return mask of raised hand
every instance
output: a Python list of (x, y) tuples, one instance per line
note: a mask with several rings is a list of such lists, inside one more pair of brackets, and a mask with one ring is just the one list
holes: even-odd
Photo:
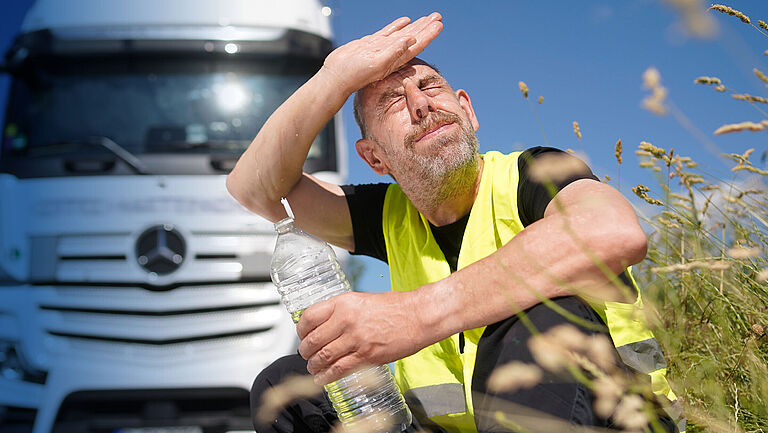
[(322, 68), (332, 76), (339, 86), (350, 94), (372, 82), (383, 79), (423, 51), (437, 36), (442, 30), (441, 14), (435, 12), (411, 23), (408, 17), (399, 18), (375, 33), (350, 42), (338, 48), (328, 55)]

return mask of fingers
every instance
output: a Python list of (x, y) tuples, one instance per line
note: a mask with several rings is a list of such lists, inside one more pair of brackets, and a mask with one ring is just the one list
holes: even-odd
[(318, 385), (325, 385), (340, 379), (360, 369), (361, 364), (354, 353), (349, 353), (349, 354), (338, 359), (328, 368), (315, 374), (314, 375), (314, 382)]
[(397, 31), (393, 32), (389, 37), (398, 37), (401, 44), (393, 44), (392, 49), (399, 52), (394, 66), (402, 65), (423, 51), (439, 34), (442, 30), (443, 26), (441, 21), (442, 17), (439, 13), (435, 12), (427, 16), (422, 17), (410, 24)]
[[(343, 329), (337, 321), (329, 321), (322, 324), (310, 332), (305, 337), (301, 339), (298, 349), (299, 353), (303, 358), (308, 360), (327, 345), (340, 337), (343, 333)], [(327, 357), (330, 353), (326, 353), (322, 356)]]
[(315, 374), (325, 370), (340, 358), (353, 352), (353, 348), (349, 343), (349, 339), (342, 335), (326, 344), (311, 356), (307, 358), (307, 371), (311, 374)]
[(438, 20), (432, 20), (425, 25), (423, 29), (421, 29), (415, 37), (416, 41), (408, 47), (407, 52), (408, 59), (415, 57), (420, 53), (439, 35), (443, 28), (442, 22)]
[(309, 307), (305, 310), (296, 326), (296, 329), (299, 339), (302, 340), (311, 332), (323, 323), (325, 322), (332, 316), (335, 306), (333, 300), (328, 300), (319, 302)]
[(373, 35), (380, 36), (389, 36), (398, 31), (405, 29), (408, 31), (415, 31), (417, 32), (421, 30), (434, 20), (441, 20), (442, 18), (439, 13), (435, 12), (428, 16), (424, 16), (410, 24), (410, 17), (402, 17), (398, 18), (387, 25), (380, 30), (374, 33)]
[(410, 21), (410, 17), (400, 17), (389, 24), (380, 30), (373, 34), (375, 35), (382, 36), (389, 36), (394, 32), (399, 30), (405, 27)]

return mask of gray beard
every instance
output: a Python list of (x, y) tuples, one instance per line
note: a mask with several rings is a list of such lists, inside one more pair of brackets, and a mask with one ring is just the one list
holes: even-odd
[(416, 207), (422, 210), (428, 210), (435, 209), (450, 199), (466, 194), (471, 191), (476, 182), (479, 171), (479, 164), (477, 152), (479, 144), (475, 134), (471, 129), (462, 126), (460, 138), (448, 136), (434, 141), (433, 146), (440, 148), (439, 153), (432, 155), (415, 154), (403, 155), (398, 155), (402, 169), (394, 177), (406, 195)]

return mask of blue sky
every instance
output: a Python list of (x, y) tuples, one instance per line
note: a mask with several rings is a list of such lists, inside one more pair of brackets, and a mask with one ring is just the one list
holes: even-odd
[[(639, 169), (633, 150), (643, 140), (694, 158), (706, 172), (729, 177), (726, 165), (714, 155), (723, 152), (742, 152), (754, 146), (756, 162), (767, 147), (765, 133), (740, 133), (717, 137), (712, 134), (721, 124), (763, 119), (763, 115), (748, 104), (704, 86), (692, 84), (696, 76), (719, 76), (728, 87), (740, 92), (768, 97), (768, 91), (752, 72), (753, 67), (768, 73), (768, 59), (762, 54), (768, 47), (768, 38), (731, 16), (710, 12), (719, 29), (716, 38), (705, 40), (689, 38), (682, 29), (678, 12), (660, 0), (526, 1), (419, 1), (391, 0), (384, 2), (329, 0), (338, 45), (379, 29), (400, 15), (416, 17), (435, 11), (443, 13), (445, 29), (421, 57), (436, 64), (454, 87), (468, 90), (480, 121), (479, 138), (482, 150), (511, 151), (544, 144), (584, 151), (595, 173), (616, 178), (615, 141), (621, 137), (625, 148), (620, 191), (629, 196), (631, 186), (642, 183), (654, 186), (646, 171)], [(659, 70), (670, 101), (691, 124), (686, 128), (673, 116), (658, 117), (641, 108), (641, 101), (648, 92), (642, 87), (642, 73), (652, 65)], [(344, 108), (349, 155), (349, 181), (356, 184), (390, 180), (373, 174), (356, 156), (353, 143), (359, 136), (348, 103)], [(0, 48), (6, 50), (30, 1), (10, 0), (4, 3), (0, 21)], [(389, 289), (386, 267), (372, 260), (362, 259), (367, 271), (357, 287), (368, 291)], [(726, 3), (756, 20), (768, 20), (768, 1), (740, 0)], [(522, 79), (531, 90), (531, 101), (524, 101), (517, 86)], [(580, 144), (573, 133), (572, 122), (579, 121), (583, 138)], [(0, 99), (5, 97), (8, 80), (0, 77)], [(540, 95), (545, 99), (540, 106), (535, 101)]]

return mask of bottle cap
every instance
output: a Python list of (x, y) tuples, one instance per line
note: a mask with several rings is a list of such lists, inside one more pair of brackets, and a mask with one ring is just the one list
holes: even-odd
[(287, 198), (283, 197), (282, 199), (281, 197), (281, 202), (286, 212), (286, 213), (291, 220), (295, 220), (295, 217), (289, 204), (287, 200)]
[(288, 217), (281, 220), (275, 223), (274, 226), (275, 230), (279, 233), (283, 233), (287, 231), (292, 227), (294, 220), (294, 215), (286, 198), (281, 198), (281, 202), (288, 216)]

